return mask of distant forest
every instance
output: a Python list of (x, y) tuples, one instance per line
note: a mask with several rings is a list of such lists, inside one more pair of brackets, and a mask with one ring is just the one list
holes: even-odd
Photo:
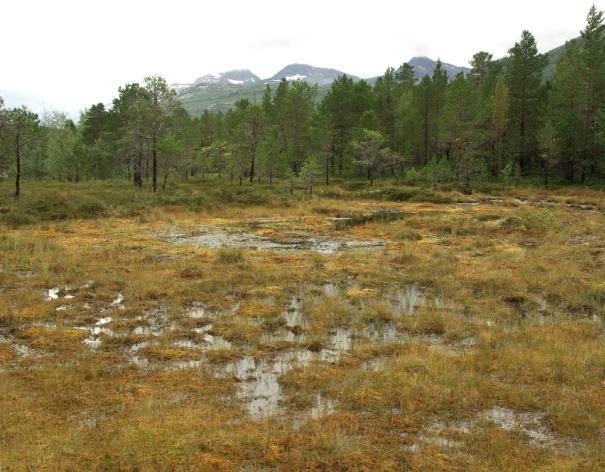
[(317, 101), (317, 88), (302, 81), (282, 82), (272, 88), (268, 84), (260, 104), (242, 100), (226, 113), (205, 111), (201, 117), (190, 116), (179, 103), (176, 94), (162, 77), (147, 77), (142, 84), (124, 84), (110, 107), (95, 103), (82, 113), (77, 124), (64, 113), (54, 112), (39, 116), (24, 107), (7, 109), (0, 98), (0, 179), (12, 179), (18, 198), (21, 179), (49, 179), (74, 182), (96, 179), (129, 179), (137, 186), (149, 185), (154, 191), (166, 185), (167, 178), (203, 177), (209, 174), (243, 183), (301, 182), (306, 186), (345, 178), (390, 179), (415, 183), (450, 183), (468, 193), (476, 181), (508, 182), (521, 178), (546, 184), (567, 182), (600, 183), (605, 175), (605, 30), (603, 13), (592, 6), (579, 40), (569, 41), (551, 76), (544, 79), (548, 58), (539, 53), (534, 36), (525, 30), (503, 60), (494, 60), (490, 52), (477, 52), (470, 62), (473, 69), (450, 80), (439, 62), (433, 74), (417, 81), (409, 64), (389, 69), (372, 85), (343, 76), (334, 81), (326, 97)]

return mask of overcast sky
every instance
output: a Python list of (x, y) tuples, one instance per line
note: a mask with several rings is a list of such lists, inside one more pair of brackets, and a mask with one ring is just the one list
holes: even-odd
[(96, 102), (109, 103), (121, 84), (141, 80), (145, 75), (160, 74), (170, 82), (190, 82), (203, 74), (247, 67), (262, 78), (270, 76), (289, 63), (297, 62), (332, 68), (363, 77), (379, 76), (388, 65), (396, 66), (415, 56), (422, 55), (465, 66), (474, 52), (485, 49), (498, 57), (504, 56), (525, 28), (534, 33), (541, 51), (547, 51), (578, 35), (591, 3), (604, 10), (605, 0), (480, 0), (350, 1), (308, 0), (213, 1), (63, 0), (0, 0), (0, 93), (11, 106), (26, 104), (39, 111), (41, 107), (75, 112)]

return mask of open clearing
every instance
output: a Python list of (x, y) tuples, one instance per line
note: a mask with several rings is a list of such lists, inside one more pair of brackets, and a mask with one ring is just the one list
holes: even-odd
[[(489, 195), (443, 194), (443, 203), (375, 200), (352, 192), (292, 199), (287, 206), (267, 200), (254, 205), (232, 202), (187, 208), (169, 202), (144, 208), (122, 203), (94, 218), (5, 223), (0, 232), (0, 470), (191, 469), (492, 470), (596, 470), (605, 468), (605, 196), (601, 192), (566, 188), (553, 192), (525, 188)], [(75, 185), (60, 198), (82, 200), (86, 188)], [(25, 203), (9, 203), (2, 213), (13, 214)], [(187, 189), (206, 183), (180, 184)]]

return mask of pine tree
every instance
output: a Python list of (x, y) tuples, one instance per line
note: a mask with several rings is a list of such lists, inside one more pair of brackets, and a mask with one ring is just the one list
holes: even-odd
[(25, 107), (9, 109), (5, 115), (5, 131), (3, 136), (6, 141), (8, 147), (15, 160), (15, 198), (18, 199), (21, 193), (21, 175), (23, 158), (26, 158), (31, 151), (39, 130), (39, 120), (37, 115), (29, 110)]
[(433, 145), (434, 141), (434, 108), (433, 104), (434, 100), (432, 79), (427, 75), (421, 79), (419, 84), (415, 89), (414, 104), (414, 108), (416, 112), (420, 130), (418, 138), (420, 143), (418, 153), (420, 157), (418, 161), (421, 166), (426, 165), (433, 155), (434, 149)]
[[(115, 123), (115, 132), (114, 141), (116, 149), (116, 153), (121, 155), (123, 161), (127, 162), (132, 169), (133, 184), (141, 189), (143, 181), (143, 160), (148, 149), (147, 112), (149, 102), (147, 92), (139, 84), (133, 83), (119, 88), (119, 96), (114, 100), (110, 113)], [(99, 179), (101, 175), (102, 148), (97, 145), (98, 157), (95, 161), (95, 174)]]
[(376, 99), (376, 110), (380, 125), (380, 130), (387, 139), (391, 146), (396, 146), (396, 131), (395, 127), (396, 121), (396, 106), (398, 99), (398, 88), (395, 76), (395, 70), (390, 66), (385, 72), (383, 76), (378, 78), (374, 88), (374, 92)]
[(331, 174), (334, 175), (336, 170), (336, 162), (338, 159), (338, 165), (339, 171), (342, 170), (342, 163), (344, 156), (345, 150), (350, 140), (352, 131), (357, 122), (356, 106), (355, 99), (355, 85), (353, 81), (350, 77), (344, 75), (339, 77), (332, 83), (329, 91), (322, 101), (321, 106), (321, 110), (328, 116), (328, 120), (332, 137), (330, 163)]
[(169, 115), (173, 113), (175, 105), (176, 95), (175, 91), (167, 85), (166, 81), (162, 77), (156, 76), (152, 76), (144, 78), (144, 86), (149, 102), (147, 105), (147, 126), (151, 142), (152, 164), (152, 192), (156, 193), (157, 187), (157, 176), (158, 172), (157, 151), (157, 144), (165, 127)]
[(584, 91), (584, 106), (583, 121), (584, 131), (582, 155), (581, 178), (583, 182), (587, 174), (596, 172), (598, 154), (596, 136), (597, 117), (604, 104), (605, 96), (605, 27), (603, 13), (593, 5), (588, 14), (586, 28), (581, 32), (583, 77), (582, 83)]
[(540, 124), (543, 105), (542, 73), (548, 59), (543, 55), (539, 54), (534, 36), (529, 31), (523, 31), (521, 41), (509, 50), (509, 57), (507, 61), (507, 73), (510, 101), (510, 147), (512, 152), (516, 157), (523, 175), (529, 175), (537, 149), (537, 133), (540, 128)]
[(414, 67), (408, 63), (403, 63), (396, 72), (395, 76), (400, 93), (410, 90), (413, 88), (416, 82)]
[(552, 81), (552, 85), (549, 96), (548, 107), (549, 126), (548, 133), (552, 132), (557, 140), (561, 155), (560, 163), (562, 167), (563, 175), (568, 182), (573, 181), (576, 175), (582, 172), (583, 167), (581, 161), (584, 148), (584, 115), (585, 109), (584, 92), (581, 86), (583, 77), (581, 52), (576, 42), (569, 42), (562, 57), (556, 66)]
[(493, 56), (489, 52), (481, 51), (474, 55), (470, 63), (472, 68), (468, 77), (474, 87), (482, 88), (488, 80), (490, 75)]
[(74, 122), (63, 113), (56, 112), (51, 114), (46, 126), (47, 151), (48, 155), (45, 166), (50, 176), (58, 180), (65, 180), (78, 182), (81, 177), (81, 162), (76, 152), (78, 135)]
[(555, 129), (551, 121), (547, 119), (547, 121), (538, 134), (539, 156), (542, 162), (543, 170), (544, 186), (548, 186), (550, 174), (551, 170), (556, 163), (560, 156), (560, 148)]
[(442, 154), (443, 152), (445, 122), (444, 113), (446, 101), (446, 97), (449, 80), (447, 72), (443, 68), (441, 61), (438, 59), (432, 78), (432, 90), (433, 120), (434, 127), (433, 136), (433, 149), (435, 153)]
[(504, 158), (504, 141), (508, 126), (509, 100), (509, 94), (508, 89), (504, 75), (500, 74), (497, 79), (493, 95), (491, 99), (491, 120), (493, 135), (492, 158), (490, 164), (490, 170), (493, 177), (498, 177), (501, 167), (502, 169)]
[(241, 100), (236, 103), (236, 108), (232, 110), (231, 115), (234, 121), (233, 135), (235, 142), (239, 148), (237, 151), (243, 158), (248, 160), (248, 166), (245, 172), (251, 185), (252, 184), (256, 173), (257, 160), (256, 160), (259, 143), (261, 139), (262, 125), (263, 127), (261, 106), (254, 104), (250, 104), (249, 100)]
[(355, 163), (360, 165), (367, 173), (367, 177), (372, 187), (375, 178), (382, 168), (384, 163), (383, 159), (388, 156), (382, 151), (387, 147), (385, 138), (379, 131), (362, 129), (353, 142), (353, 150), (355, 157)]

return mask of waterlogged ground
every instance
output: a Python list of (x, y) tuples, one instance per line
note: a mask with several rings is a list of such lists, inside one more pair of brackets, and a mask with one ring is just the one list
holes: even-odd
[(187, 469), (522, 470), (527, 469), (596, 470), (605, 468), (605, 198), (597, 192), (546, 194), (535, 191), (467, 197), (461, 203), (433, 204), (314, 199), (289, 206), (224, 207), (194, 213), (172, 208), (140, 216), (48, 223), (14, 229), (2, 228), (0, 243), (0, 470), (45, 469)]

